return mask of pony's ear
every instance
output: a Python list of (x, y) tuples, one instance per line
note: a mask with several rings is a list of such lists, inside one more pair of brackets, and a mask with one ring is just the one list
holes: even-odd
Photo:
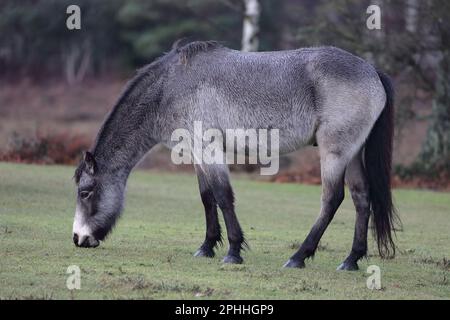
[(96, 169), (96, 164), (95, 159), (92, 153), (88, 151), (86, 151), (84, 155), (84, 160), (86, 167), (85, 167), (88, 173), (92, 175), (95, 173)]

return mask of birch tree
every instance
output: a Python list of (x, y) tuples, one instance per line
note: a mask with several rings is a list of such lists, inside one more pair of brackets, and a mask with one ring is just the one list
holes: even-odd
[(256, 51), (258, 50), (259, 42), (258, 36), (259, 32), (259, 19), (261, 11), (260, 5), (258, 0), (244, 0), (245, 9), (243, 23), (242, 46), (242, 51), (247, 52)]
[(419, 1), (417, 0), (407, 0), (406, 2), (405, 15), (405, 27), (408, 32), (414, 33), (417, 31), (418, 17), (418, 13)]

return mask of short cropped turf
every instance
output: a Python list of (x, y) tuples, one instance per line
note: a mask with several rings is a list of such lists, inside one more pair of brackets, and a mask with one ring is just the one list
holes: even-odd
[[(215, 258), (194, 258), (193, 254), (204, 239), (204, 215), (194, 175), (135, 171), (129, 180), (125, 212), (111, 236), (96, 249), (77, 248), (72, 244), (71, 233), (75, 200), (75, 189), (72, 177), (74, 168), (59, 166), (41, 166), (0, 163), (0, 299), (262, 299), (450, 299), (450, 194), (426, 191), (395, 190), (395, 199), (404, 226), (403, 231), (397, 232), (398, 254), (394, 260), (382, 260), (377, 256), (373, 239), (370, 235), (368, 259), (360, 261), (360, 270), (355, 272), (334, 271), (350, 250), (354, 226), (354, 208), (348, 195), (324, 236), (314, 259), (307, 261), (306, 269), (283, 269), (282, 265), (297, 248), (311, 227), (319, 211), (320, 187), (294, 184), (274, 184), (233, 177), (233, 183), (237, 200), (237, 213), (251, 248), (242, 254), (245, 260), (243, 265), (224, 265), (220, 262), (226, 251), (226, 244), (218, 250)], [(81, 289), (70, 291), (66, 286), (67, 268), (72, 265), (80, 266), (81, 274)], [(372, 264), (381, 268), (381, 290), (369, 290), (366, 285), (367, 269)]]

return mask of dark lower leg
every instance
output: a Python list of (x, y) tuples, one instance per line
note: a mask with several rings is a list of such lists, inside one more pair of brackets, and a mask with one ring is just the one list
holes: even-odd
[(221, 185), (220, 189), (215, 189), (215, 196), (221, 209), (223, 213), (224, 219), (226, 226), (229, 243), (229, 250), (223, 261), (226, 263), (242, 263), (243, 260), (240, 254), (243, 244), (245, 244), (244, 236), (234, 210), (234, 197), (233, 192), (230, 185), (222, 186)]
[(358, 154), (348, 165), (346, 173), (346, 181), (349, 187), (356, 211), (356, 218), (354, 235), (352, 248), (350, 253), (341, 265), (336, 269), (341, 270), (359, 270), (357, 262), (360, 258), (366, 255), (367, 249), (367, 240), (368, 226), (370, 214), (369, 199), (369, 192), (363, 168), (361, 154)]
[(202, 171), (197, 170), (200, 193), (203, 205), (204, 205), (206, 222), (206, 230), (205, 239), (203, 243), (194, 255), (196, 256), (209, 257), (215, 257), (214, 249), (218, 243), (222, 243), (221, 232), (220, 224), (218, 220), (217, 203), (214, 197), (213, 192), (208, 183)]
[(205, 239), (203, 243), (194, 255), (196, 256), (215, 257), (214, 249), (218, 243), (222, 243), (221, 232), (220, 225), (218, 219), (217, 205), (215, 202), (214, 197), (211, 190), (207, 190), (201, 193), (202, 202), (203, 202), (205, 210), (206, 226), (206, 232)]
[(304, 267), (304, 262), (306, 258), (313, 256), (320, 240), (327, 227), (333, 218), (335, 213), (342, 201), (344, 196), (343, 184), (335, 187), (333, 194), (328, 197), (324, 196), (322, 202), (322, 207), (320, 215), (313, 227), (298, 251), (293, 255), (285, 265), (285, 267)]
[(229, 249), (227, 255), (223, 261), (226, 263), (242, 263), (243, 260), (240, 254), (242, 247), (245, 242), (244, 236), (240, 226), (233, 209), (226, 209), (224, 213), (224, 218), (227, 228), (228, 237), (229, 243)]
[(320, 215), (300, 248), (288, 261), (284, 266), (287, 267), (304, 267), (304, 262), (306, 258), (313, 256), (320, 240), (327, 227), (333, 218), (335, 213), (342, 202), (344, 198), (344, 175), (346, 164), (345, 160), (338, 154), (321, 152), (322, 195)]
[(367, 251), (367, 240), (368, 226), (370, 214), (369, 203), (368, 205), (367, 194), (364, 192), (355, 192), (351, 187), (352, 196), (356, 209), (356, 216), (355, 229), (352, 247), (350, 254), (338, 268), (338, 270), (358, 270), (357, 261), (361, 258), (366, 255)]
[(368, 214), (359, 214), (358, 212), (353, 243), (351, 252), (341, 265), (338, 268), (338, 270), (358, 270), (359, 268), (357, 262), (359, 259), (366, 255), (367, 249), (367, 235), (369, 216)]

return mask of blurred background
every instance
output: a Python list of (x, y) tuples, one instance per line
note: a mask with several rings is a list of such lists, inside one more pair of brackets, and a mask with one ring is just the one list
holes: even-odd
[[(167, 0), (138, 1), (134, 0), (26, 0), (20, 1), (0, 0), (0, 161), (51, 164), (76, 164), (82, 152), (90, 147), (104, 118), (113, 105), (127, 79), (133, 76), (135, 70), (168, 51), (175, 40), (185, 37), (190, 40), (217, 40), (234, 49), (260, 51), (293, 49), (298, 47), (329, 45), (337, 46), (363, 57), (391, 76), (396, 87), (395, 185), (450, 190), (450, 0), (374, 0), (370, 1), (352, 0), (192, 0), (185, 1)], [(281, 159), (281, 172), (269, 180), (278, 182), (320, 183), (317, 149), (309, 147)], [(141, 168), (156, 170), (192, 170), (171, 164), (168, 150), (158, 147), (140, 164)], [(70, 30), (66, 27), (67, 7), (74, 4), (81, 8), (81, 30)], [(365, 23), (370, 16), (367, 9), (372, 3), (381, 7), (381, 29), (369, 30)], [(236, 166), (233, 171), (259, 178), (253, 166)]]

